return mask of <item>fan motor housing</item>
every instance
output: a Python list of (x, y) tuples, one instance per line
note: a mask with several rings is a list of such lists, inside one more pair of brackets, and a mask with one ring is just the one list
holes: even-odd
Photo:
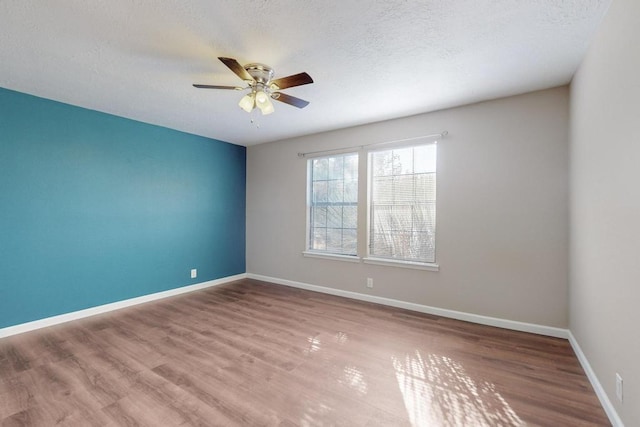
[(252, 63), (244, 66), (245, 70), (253, 77), (256, 82), (266, 86), (273, 77), (274, 75), (274, 70), (270, 67), (266, 65), (258, 63)]

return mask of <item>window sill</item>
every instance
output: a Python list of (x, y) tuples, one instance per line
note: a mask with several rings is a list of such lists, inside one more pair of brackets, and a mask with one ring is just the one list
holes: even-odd
[(302, 253), (304, 257), (324, 259), (358, 263), (362, 261), (367, 264), (379, 265), (395, 267), (432, 271), (439, 271), (439, 265), (435, 263), (425, 263), (405, 261), (396, 260), (381, 258), (374, 258), (370, 257), (362, 258), (355, 256), (343, 255), (319, 252), (307, 251), (303, 251)]
[(307, 251), (303, 251), (302, 253), (304, 257), (305, 257), (336, 260), (356, 263), (360, 263), (360, 258), (356, 256), (343, 255), (327, 253)]
[(434, 271), (439, 271), (439, 265), (434, 263), (425, 263), (405, 261), (395, 260), (380, 258), (372, 258), (363, 258), (364, 263), (371, 264), (389, 266), (404, 268), (417, 269), (421, 270)]

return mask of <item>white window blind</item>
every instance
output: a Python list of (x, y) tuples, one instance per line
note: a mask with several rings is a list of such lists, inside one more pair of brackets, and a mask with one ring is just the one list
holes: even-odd
[(357, 255), (357, 214), (358, 192), (358, 153), (349, 153), (312, 159), (308, 160), (308, 207), (309, 211), (308, 236), (308, 250), (323, 253), (345, 255)]
[(414, 262), (435, 263), (436, 189), (436, 144), (426, 144), (417, 146), (371, 152), (369, 156), (370, 182), (369, 255), (373, 257)]

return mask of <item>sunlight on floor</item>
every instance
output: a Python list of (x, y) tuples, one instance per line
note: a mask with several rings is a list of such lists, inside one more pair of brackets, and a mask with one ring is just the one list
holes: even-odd
[(525, 424), (495, 388), (493, 384), (482, 380), (476, 381), (467, 374), (461, 364), (448, 357), (434, 354), (422, 355), (418, 350), (411, 354), (407, 354), (403, 359), (392, 356), (392, 362), (395, 369), (397, 382), (403, 397), (405, 406), (412, 426), (459, 426), (463, 425), (484, 426), (524, 426)]
[(303, 427), (310, 427), (319, 425), (317, 421), (325, 419), (333, 413), (333, 409), (326, 405), (322, 403), (318, 403), (314, 406), (310, 406), (306, 408), (305, 412), (299, 421), (300, 425)]
[(346, 343), (348, 340), (348, 336), (346, 333), (342, 332), (338, 332), (333, 338), (336, 342), (342, 345)]
[(319, 351), (321, 347), (321, 342), (317, 335), (313, 336), (310, 336), (307, 338), (308, 346), (304, 351), (304, 354), (307, 356), (311, 354), (312, 353)]
[(345, 385), (354, 390), (360, 395), (364, 395), (367, 393), (368, 389), (367, 383), (364, 378), (364, 374), (360, 370), (353, 366), (345, 366), (343, 370), (343, 376), (337, 381), (341, 384)]

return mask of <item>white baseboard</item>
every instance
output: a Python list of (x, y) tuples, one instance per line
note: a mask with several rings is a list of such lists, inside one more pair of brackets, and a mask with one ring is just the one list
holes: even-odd
[(624, 427), (624, 425), (613, 405), (590, 365), (586, 356), (573, 335), (570, 330), (568, 339), (576, 355), (596, 393), (613, 427)]
[(271, 277), (251, 273), (247, 273), (247, 278), (270, 282), (287, 286), (328, 294), (385, 305), (460, 320), (508, 329), (567, 339), (569, 336), (569, 331), (565, 329), (534, 324), (497, 318), (462, 312), (429, 306), (376, 296), (347, 291), (299, 282)]
[(246, 278), (247, 274), (243, 273), (236, 275), (222, 278), (177, 288), (120, 301), (63, 314), (0, 329), (0, 338), (6, 337), (38, 329), (63, 323), (96, 315), (120, 309), (185, 293), (191, 292), (219, 285)]

